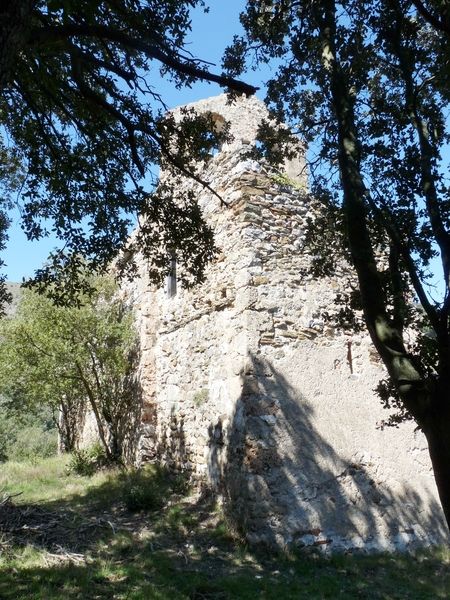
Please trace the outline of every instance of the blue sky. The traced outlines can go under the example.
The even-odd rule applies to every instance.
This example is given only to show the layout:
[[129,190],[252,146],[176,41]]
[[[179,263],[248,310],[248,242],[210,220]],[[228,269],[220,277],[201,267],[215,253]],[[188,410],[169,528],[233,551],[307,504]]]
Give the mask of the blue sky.
[[[209,0],[210,12],[205,14],[200,10],[196,10],[192,16],[192,31],[189,37],[190,41],[188,48],[194,55],[217,65],[209,67],[213,71],[220,72],[220,62],[224,48],[231,42],[233,35],[240,31],[239,14],[245,4],[245,0]],[[57,241],[52,238],[47,238],[29,243],[20,228],[18,210],[11,214],[12,222],[9,233],[10,238],[6,250],[3,254],[6,265],[5,271],[8,280],[18,282],[33,275],[34,271],[41,266]],[[174,86],[168,83],[163,83],[161,89],[165,102],[172,107],[222,93],[220,87],[214,84],[198,83],[191,88],[176,90]],[[245,78],[248,82],[262,87],[262,81],[269,78],[268,71],[257,73],[252,72]],[[262,91],[258,94],[262,97]]]
[[[195,56],[216,64],[210,67],[211,71],[220,72],[221,57],[224,49],[231,41],[233,36],[241,31],[239,20],[239,14],[245,6],[245,0],[209,0],[210,11],[206,14],[201,10],[194,11],[192,15],[192,31],[190,35],[188,48]],[[20,281],[33,275],[34,271],[42,265],[55,243],[54,238],[46,238],[36,242],[29,242],[21,230],[19,223],[19,215],[17,211],[11,215],[12,223],[9,234],[10,239],[6,250],[3,254],[6,265],[5,272],[9,281]],[[168,82],[161,81],[161,86],[160,90],[167,105],[172,107],[216,95],[223,92],[218,85],[206,83],[197,83],[191,88],[186,88],[178,90]],[[267,65],[262,71],[250,72],[243,78],[248,82],[261,88],[257,94],[263,99],[264,91],[264,82],[274,75]],[[439,282],[437,293],[432,295],[440,297],[444,288]],[[440,273],[440,268],[436,261],[432,266],[432,270]]]

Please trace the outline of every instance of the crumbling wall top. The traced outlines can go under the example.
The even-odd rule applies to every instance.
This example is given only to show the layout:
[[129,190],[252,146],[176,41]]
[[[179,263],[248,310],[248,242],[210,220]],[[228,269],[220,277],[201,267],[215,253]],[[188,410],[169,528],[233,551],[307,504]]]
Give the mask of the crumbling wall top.
[[238,96],[231,100],[229,95],[225,94],[217,95],[203,100],[178,107],[171,112],[175,115],[180,114],[183,109],[194,109],[197,113],[202,114],[209,113],[215,116],[221,117],[229,123],[230,131],[233,141],[231,145],[245,143],[250,144],[256,141],[258,128],[262,120],[269,117],[268,111],[264,103],[255,96]]
[[[259,127],[263,120],[271,121],[270,114],[264,103],[255,96],[237,96],[232,99],[226,93],[178,107],[171,111],[175,118],[181,118],[184,109],[193,109],[199,114],[209,113],[218,123],[225,121],[229,125],[230,142],[223,144],[221,151],[233,152],[247,145],[253,145],[257,140]],[[287,158],[279,166],[280,171],[284,172],[290,179],[306,186],[307,177],[305,161],[305,149],[300,139],[295,144],[293,157]]]

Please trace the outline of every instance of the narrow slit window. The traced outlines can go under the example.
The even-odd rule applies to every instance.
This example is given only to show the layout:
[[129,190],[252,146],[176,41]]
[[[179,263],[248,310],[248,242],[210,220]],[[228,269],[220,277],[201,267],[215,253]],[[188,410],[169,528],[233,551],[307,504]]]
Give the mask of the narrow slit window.
[[175,296],[177,292],[177,272],[176,274],[177,267],[175,254],[171,252],[170,263],[170,268],[169,272],[166,277],[166,292],[168,297],[170,298]]

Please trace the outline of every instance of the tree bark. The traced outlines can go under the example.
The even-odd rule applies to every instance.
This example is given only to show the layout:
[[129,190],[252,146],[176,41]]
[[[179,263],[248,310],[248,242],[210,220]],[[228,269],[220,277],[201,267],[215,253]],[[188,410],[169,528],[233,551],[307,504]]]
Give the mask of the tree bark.
[[76,362],[76,366],[81,380],[84,386],[88,400],[94,414],[96,420],[99,436],[105,450],[106,456],[109,461],[113,462],[114,458],[111,452],[105,432],[102,419],[98,409],[94,395],[88,382],[83,373],[81,366]]
[[441,505],[444,513],[448,528],[450,529],[450,482],[448,473],[450,461],[450,449],[447,442],[446,444],[445,435],[448,439],[448,429],[450,423],[447,423],[447,431],[443,434],[439,427],[439,422],[434,430],[428,432],[427,437],[429,452],[433,468],[434,476]]
[[432,409],[428,412],[423,424],[422,428],[427,439],[429,451],[436,483],[441,503],[449,529],[450,529],[450,406],[448,400],[449,381],[441,381],[439,386],[432,399],[431,403]]
[[21,50],[25,45],[27,41],[29,29],[31,25],[31,14],[37,0],[15,0],[1,3],[0,14],[0,91],[8,84],[14,64]]
[[437,488],[449,529],[450,528],[450,406],[448,401],[449,377],[441,374],[437,382],[428,380],[412,356],[406,351],[401,328],[388,317],[387,302],[380,280],[369,232],[366,202],[366,191],[362,176],[360,161],[360,142],[358,138],[353,102],[348,80],[336,55],[335,37],[336,33],[336,8],[334,0],[323,0],[318,20],[322,42],[322,61],[329,78],[332,102],[338,126],[339,164],[343,193],[343,205],[347,223],[347,231],[352,260],[358,277],[365,320],[370,336],[394,383],[404,404],[426,435]]
[[338,158],[343,194],[343,207],[346,220],[347,235],[353,264],[358,277],[365,322],[372,340],[407,408],[419,423],[426,408],[429,394],[422,374],[404,346],[402,331],[388,316],[386,299],[376,262],[368,226],[366,189],[361,172],[360,146],[354,112],[354,102],[347,77],[336,55],[335,37],[336,33],[335,0],[323,0],[323,15],[318,18],[322,40],[322,61],[329,78],[333,109],[336,116],[338,133]]

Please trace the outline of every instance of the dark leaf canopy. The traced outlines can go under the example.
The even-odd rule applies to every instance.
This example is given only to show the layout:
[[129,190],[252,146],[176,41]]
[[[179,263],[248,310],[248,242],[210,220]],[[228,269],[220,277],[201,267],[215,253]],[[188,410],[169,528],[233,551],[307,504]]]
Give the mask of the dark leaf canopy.
[[[247,64],[277,60],[278,71],[268,84],[268,103],[282,119],[294,124],[309,146],[311,179],[314,191],[332,224],[332,234],[339,242],[314,249],[324,256],[315,263],[333,269],[337,248],[345,250],[357,273],[365,319],[374,342],[400,392],[404,389],[403,399],[420,422],[421,416],[419,406],[410,404],[406,398],[411,389],[433,390],[437,380],[445,387],[450,367],[450,203],[447,148],[449,140],[448,114],[449,98],[449,4],[432,0],[335,1],[249,0],[246,12],[240,17],[247,33],[226,51],[224,65],[233,75],[238,75]],[[437,294],[428,286],[431,262],[442,283],[443,293]]]
[[[155,212],[148,191],[156,180],[155,173],[162,159],[180,173],[191,173],[196,158],[201,158],[207,147],[215,143],[213,135],[205,136],[205,122],[187,114],[183,124],[162,120],[167,108],[157,86],[162,77],[170,78],[175,86],[189,86],[197,80],[208,80],[239,93],[254,93],[254,88],[232,78],[211,73],[207,64],[193,57],[184,47],[186,35],[190,29],[190,10],[203,6],[203,0],[76,0],[22,1],[0,8],[0,115],[4,135],[22,168],[20,192],[24,230],[30,239],[39,238],[51,230],[65,245],[53,258],[53,262],[38,275],[44,281],[54,266],[76,263],[75,255],[81,255],[95,266],[105,266],[127,239],[131,224],[138,214]],[[181,220],[192,237],[197,236],[199,250],[211,253],[211,238],[204,242],[204,229],[196,230],[198,218],[195,208],[186,209],[190,199],[177,208],[166,193],[164,225],[158,218],[158,225],[166,228],[165,237],[178,237],[181,248],[185,239],[178,234]],[[169,141],[174,134],[185,140],[183,152],[175,152]],[[191,238],[189,244],[191,252],[194,245]]]

